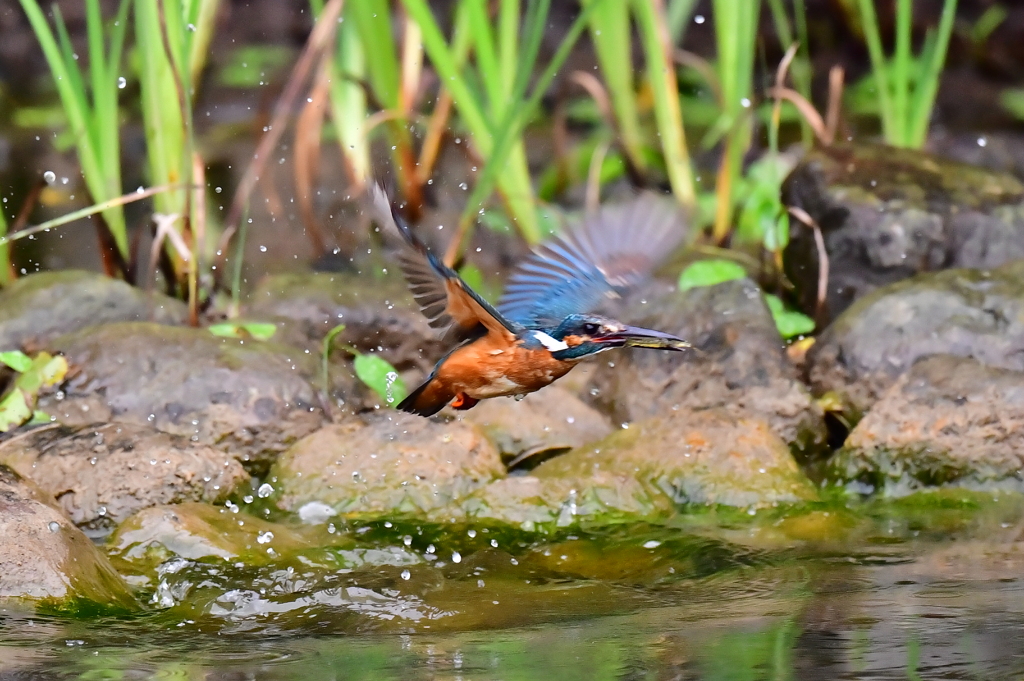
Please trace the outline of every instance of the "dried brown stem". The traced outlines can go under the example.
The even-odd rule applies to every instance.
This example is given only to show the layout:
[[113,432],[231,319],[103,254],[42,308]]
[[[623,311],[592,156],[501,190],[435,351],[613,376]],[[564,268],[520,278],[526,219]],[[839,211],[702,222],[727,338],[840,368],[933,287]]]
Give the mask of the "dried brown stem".
[[323,10],[309,37],[301,55],[289,75],[287,85],[275,106],[273,115],[267,130],[261,138],[251,161],[244,172],[232,202],[226,221],[226,227],[217,249],[221,254],[217,272],[221,271],[230,241],[237,231],[243,210],[269,157],[282,136],[289,115],[316,62],[326,49],[334,35],[344,0],[329,0]]
[[815,315],[816,321],[821,323],[827,299],[827,291],[829,275],[829,260],[820,226],[805,210],[796,206],[788,206],[787,210],[791,215],[806,226],[812,229],[818,256],[819,265],[818,272],[818,282]]

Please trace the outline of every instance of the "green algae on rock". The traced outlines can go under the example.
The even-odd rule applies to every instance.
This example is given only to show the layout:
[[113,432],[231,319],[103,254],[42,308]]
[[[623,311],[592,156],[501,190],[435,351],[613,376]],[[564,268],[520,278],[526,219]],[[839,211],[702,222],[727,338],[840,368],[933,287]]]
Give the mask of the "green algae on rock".
[[76,270],[66,270],[55,272],[40,272],[21,277],[0,291],[0,350],[16,349],[29,341],[37,343],[93,325],[121,321],[151,321],[163,324],[183,324],[187,317],[187,308],[182,302],[157,293],[149,294],[125,282],[91,272]]
[[374,516],[389,514],[414,516],[451,508],[455,501],[505,473],[497,451],[476,427],[460,422],[443,423],[399,412],[388,411],[373,415],[364,420],[356,419],[328,426],[302,439],[282,454],[270,472],[279,496],[276,501],[282,509],[296,511],[306,503],[320,502],[343,514]]
[[136,511],[151,506],[190,500],[214,502],[227,498],[237,485],[250,479],[241,465],[228,454],[213,447],[192,442],[189,438],[160,432],[151,427],[119,423],[110,423],[74,428],[54,424],[33,430],[0,444],[0,460],[53,496],[76,525],[94,529],[109,529]]
[[891,387],[852,431],[844,446],[828,463],[829,476],[837,481],[853,483],[851,489],[862,491],[877,491],[889,496],[902,496],[919,489],[936,486],[954,486],[988,491],[1009,490],[1024,492],[1020,471],[1024,466],[1024,372],[988,367],[973,359],[939,355],[920,360]]
[[645,419],[594,443],[542,463],[527,476],[513,477],[490,484],[461,504],[469,516],[510,522],[530,527],[545,523],[563,527],[577,522],[594,524],[669,517],[681,506],[720,505],[754,509],[768,506],[818,500],[816,490],[797,465],[785,444],[774,434],[766,422],[751,418],[736,419],[720,409]]
[[38,407],[56,417],[59,422],[76,427],[109,420],[142,425],[218,447],[249,466],[263,467],[288,445],[317,428],[324,421],[311,382],[318,373],[317,358],[299,349],[273,343],[217,337],[202,329],[180,328],[133,322],[94,326],[53,340],[47,347],[65,354],[75,375],[66,381],[61,392],[43,396]]
[[138,512],[119,525],[107,542],[107,549],[113,560],[127,572],[137,573],[150,571],[171,558],[190,560],[241,561],[247,565],[265,565],[300,551],[318,547],[326,540],[326,532],[320,530],[313,532],[301,527],[294,528],[267,521],[239,511],[237,506],[216,506],[193,502],[152,507]]
[[29,603],[44,609],[69,612],[108,610],[123,611],[136,609],[138,605],[125,582],[95,545],[58,509],[51,498],[6,466],[0,464],[0,603],[12,601]]

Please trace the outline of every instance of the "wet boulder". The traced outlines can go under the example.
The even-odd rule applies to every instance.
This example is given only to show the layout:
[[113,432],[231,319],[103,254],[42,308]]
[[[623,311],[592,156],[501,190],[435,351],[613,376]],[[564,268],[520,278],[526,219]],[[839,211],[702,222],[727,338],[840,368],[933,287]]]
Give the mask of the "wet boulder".
[[296,340],[305,337],[306,347],[316,350],[329,331],[341,323],[346,329],[336,337],[336,342],[352,345],[363,352],[378,351],[400,371],[413,368],[426,372],[445,349],[415,304],[396,266],[393,272],[386,275],[366,272],[361,274],[321,273],[274,275],[262,280],[252,296],[246,313],[255,318],[286,320]]
[[249,476],[231,455],[210,446],[192,442],[188,437],[166,434],[151,427],[121,423],[109,423],[76,428],[54,425],[33,430],[0,444],[0,461],[32,481],[55,499],[76,525],[95,530],[108,530],[136,511],[156,505],[187,501],[215,502],[224,499],[240,484],[248,481]]
[[46,347],[66,355],[72,370],[61,391],[44,396],[38,406],[66,425],[76,426],[111,421],[151,426],[159,430],[213,446],[260,470],[279,453],[321,424],[323,419],[311,381],[317,374],[317,360],[312,354],[287,346],[261,341],[218,337],[203,329],[169,327],[143,323],[118,323],[93,327],[57,338]]
[[935,354],[946,354],[973,358],[988,366],[1024,371],[1024,261],[988,271],[958,269],[924,274],[880,289],[858,301],[823,332],[807,355],[808,373],[813,390],[818,394],[835,392],[855,418],[865,411],[918,359]]
[[178,504],[152,507],[139,511],[120,524],[107,541],[107,549],[113,561],[127,572],[148,574],[162,564],[174,559],[193,561],[240,561],[248,565],[268,564],[300,550],[324,544],[326,531],[314,532],[267,521],[242,512],[237,505],[217,506],[202,503],[189,502]]
[[599,441],[546,461],[524,476],[515,476],[490,484],[462,504],[468,515],[522,524],[553,523],[560,526],[579,521],[595,523],[665,517],[681,506],[721,505],[751,509],[818,499],[814,487],[798,467],[789,450],[763,419],[735,416],[725,410],[710,410],[650,418],[633,424]]
[[74,611],[81,607],[123,609],[134,609],[137,605],[126,584],[95,545],[57,508],[51,498],[6,466],[0,465],[0,603],[12,599],[37,603],[50,608]]
[[328,426],[300,440],[281,456],[271,471],[270,482],[277,490],[277,504],[284,510],[297,511],[313,501],[328,506],[338,513],[357,516],[420,515],[437,510],[450,508],[455,501],[505,473],[497,451],[482,433],[469,424],[456,421],[444,423],[394,411],[386,411],[368,417]]
[[844,446],[829,462],[829,475],[837,481],[851,483],[851,489],[864,492],[878,491],[891,496],[901,496],[926,487],[951,486],[985,490],[1007,489],[1024,492],[1024,372],[986,366],[973,359],[938,354],[919,361],[889,388],[850,434]]
[[[919,272],[951,268],[994,268],[1024,256],[1024,185],[1014,177],[915,151],[881,146],[840,144],[812,151],[783,184],[783,203],[803,209],[820,225],[829,262],[827,302],[819,322],[835,318],[853,302],[877,288],[907,278]],[[813,230],[792,219],[790,241],[785,252],[785,272],[796,287],[801,307],[809,314],[815,314],[819,271],[818,256]]]
[[796,450],[809,455],[824,447],[825,435],[822,412],[798,378],[758,286],[748,280],[739,280],[680,292],[668,284],[657,284],[625,300],[615,316],[629,323],[675,334],[693,343],[694,351],[672,352],[630,348],[597,357],[593,380],[585,396],[617,423],[634,421],[653,416],[673,417],[680,414],[712,408],[722,409],[738,418],[761,418],[768,422],[776,434]]
[[120,321],[151,321],[163,324],[183,324],[188,316],[184,303],[155,292],[147,293],[124,282],[87,271],[69,270],[56,272],[41,272],[22,277],[0,291],[0,350],[16,349],[30,342],[42,342],[92,325]]
[[465,421],[479,426],[504,457],[530,459],[559,451],[568,450],[600,439],[611,433],[612,427],[608,419],[568,390],[558,385],[553,385],[528,395],[520,401],[502,398],[484,400],[462,416]]

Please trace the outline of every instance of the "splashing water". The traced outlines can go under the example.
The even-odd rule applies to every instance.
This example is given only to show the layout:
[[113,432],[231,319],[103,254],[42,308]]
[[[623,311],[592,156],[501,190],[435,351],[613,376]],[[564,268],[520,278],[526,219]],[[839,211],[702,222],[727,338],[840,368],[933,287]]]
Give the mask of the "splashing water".
[[397,373],[393,371],[389,371],[385,376],[385,382],[386,386],[385,393],[385,397],[386,403],[390,405],[394,403],[395,399],[393,389],[394,384],[398,379]]

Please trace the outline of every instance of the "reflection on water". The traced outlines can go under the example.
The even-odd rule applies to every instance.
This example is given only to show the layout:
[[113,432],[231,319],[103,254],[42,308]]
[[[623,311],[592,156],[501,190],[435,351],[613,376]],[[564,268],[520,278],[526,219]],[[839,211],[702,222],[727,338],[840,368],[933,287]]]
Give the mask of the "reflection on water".
[[[601,679],[667,679],[1012,678],[1024,672],[1024,590],[1015,578],[951,580],[929,575],[928,560],[897,560],[891,554],[888,560],[815,559],[775,566],[747,567],[717,575],[662,586],[598,588],[586,581],[522,589],[524,598],[505,592],[506,602],[494,604],[491,593],[474,595],[480,587],[468,580],[444,585],[445,598],[434,599],[472,611],[504,610],[495,629],[477,615],[464,623],[473,628],[444,626],[445,613],[413,596],[347,588],[320,593],[314,613],[333,607],[350,613],[348,633],[310,621],[301,632],[276,630],[265,609],[261,626],[208,629],[210,622],[168,621],[169,613],[144,616],[140,621],[72,622],[7,613],[0,631],[0,679],[58,678],[299,679],[547,679],[595,681]],[[213,615],[252,624],[256,595],[239,591]],[[380,618],[403,625],[376,632],[369,622]],[[583,591],[588,611],[604,614],[581,615],[576,591]]]

